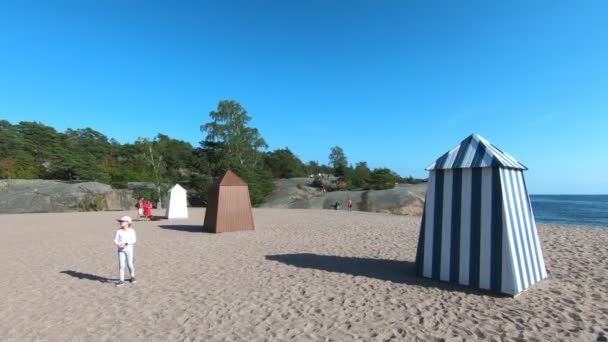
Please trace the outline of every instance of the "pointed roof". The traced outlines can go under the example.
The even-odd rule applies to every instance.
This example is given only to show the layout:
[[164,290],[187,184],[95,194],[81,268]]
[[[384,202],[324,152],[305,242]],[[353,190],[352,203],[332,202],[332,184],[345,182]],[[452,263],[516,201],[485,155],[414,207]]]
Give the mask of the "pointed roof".
[[180,191],[186,192],[186,190],[178,184],[176,184],[167,192]]
[[225,174],[216,181],[216,185],[217,184],[221,186],[247,186],[247,183],[245,182],[232,171],[228,170]]
[[472,134],[461,142],[460,144],[444,154],[432,164],[425,169],[429,170],[467,168],[484,167],[498,167],[514,169],[527,170],[527,167],[520,163],[511,156],[497,148],[482,137],[476,134]]

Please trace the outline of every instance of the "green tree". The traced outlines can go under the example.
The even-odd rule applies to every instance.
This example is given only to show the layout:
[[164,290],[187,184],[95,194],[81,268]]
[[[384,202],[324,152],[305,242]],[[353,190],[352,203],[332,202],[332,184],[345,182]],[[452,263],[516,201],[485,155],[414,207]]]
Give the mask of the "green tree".
[[51,171],[54,176],[53,178],[91,180],[95,181],[108,182],[111,178],[108,168],[113,164],[108,159],[111,146],[106,136],[99,132],[91,128],[85,128],[83,129],[68,129],[65,134],[62,134],[62,148],[60,157],[58,161]]
[[334,171],[332,167],[324,164],[319,164],[318,162],[314,161],[309,161],[309,163],[305,165],[305,170],[308,175],[313,174],[313,175],[317,175],[318,173],[329,174],[333,173]]
[[219,102],[217,110],[210,112],[211,122],[201,125],[200,130],[208,134],[201,144],[202,149],[210,168],[212,177],[217,177],[228,169],[232,169],[248,183],[253,206],[260,204],[266,196],[272,192],[274,185],[271,171],[263,161],[264,155],[261,150],[268,147],[257,129],[246,126],[252,119],[240,104],[233,100],[224,100]]
[[371,171],[365,161],[360,161],[362,162],[358,162],[352,171],[350,171],[347,177],[352,188],[363,189],[369,189],[369,180],[370,182]]
[[207,133],[206,142],[218,142],[222,143],[221,148],[224,150],[223,157],[238,165],[245,165],[250,164],[255,166],[262,157],[260,150],[268,147],[256,128],[246,126],[251,120],[251,118],[243,107],[237,102],[233,100],[221,100],[218,105],[217,111],[211,111],[209,115],[214,120],[201,126],[201,131]]
[[155,139],[157,149],[163,160],[166,165],[166,177],[167,181],[174,183],[186,181],[193,169],[196,162],[195,150],[190,143],[170,138],[169,136],[159,133]]
[[253,167],[249,167],[242,165],[236,165],[232,170],[246,182],[248,183],[251,201],[253,206],[257,206],[263,203],[265,199],[274,189],[274,180],[270,171],[265,165],[264,163],[260,163]]
[[151,170],[154,177],[154,182],[158,195],[159,199],[162,198],[162,190],[166,185],[166,164],[163,157],[158,150],[158,140],[151,140],[144,138],[139,138],[136,144],[140,146],[142,152],[138,156]]
[[23,178],[27,179],[40,177],[41,171],[41,165],[35,161],[32,154],[25,150],[25,142],[22,136],[18,131],[16,126],[5,120],[0,120],[0,178]]
[[399,181],[399,183],[406,184],[417,184],[425,182],[425,181],[426,180],[422,179],[415,178],[410,175],[411,176],[401,178],[400,176]]
[[318,162],[314,161],[310,161],[306,164],[305,165],[305,170],[307,175],[311,175],[311,174],[315,175],[319,173],[320,171],[320,166]]
[[382,190],[394,188],[396,181],[397,183],[398,177],[390,169],[386,168],[375,168],[370,175],[370,179],[369,184],[371,189],[378,190]]
[[301,160],[290,151],[288,147],[284,149],[280,149],[267,153],[265,161],[267,166],[271,171],[274,178],[283,178],[302,177],[306,176],[306,172],[305,167]]
[[62,140],[62,135],[53,128],[45,125],[39,122],[21,122],[15,126],[16,132],[19,136],[20,150],[16,153],[20,154],[20,160],[24,161],[33,159],[32,164],[28,165],[26,169],[34,170],[38,170],[35,178],[46,178],[57,168],[62,164],[62,159],[69,154],[63,149]]
[[331,150],[329,157],[329,163],[333,166],[334,170],[334,174],[339,177],[343,176],[347,173],[348,163],[347,158],[342,148],[338,146],[333,146]]

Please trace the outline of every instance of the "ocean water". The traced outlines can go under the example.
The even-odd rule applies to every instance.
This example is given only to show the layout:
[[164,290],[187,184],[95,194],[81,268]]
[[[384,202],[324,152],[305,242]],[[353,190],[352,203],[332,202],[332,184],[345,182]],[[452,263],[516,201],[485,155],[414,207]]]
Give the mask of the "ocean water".
[[608,195],[530,195],[535,218],[537,223],[552,223],[604,227],[608,228]]

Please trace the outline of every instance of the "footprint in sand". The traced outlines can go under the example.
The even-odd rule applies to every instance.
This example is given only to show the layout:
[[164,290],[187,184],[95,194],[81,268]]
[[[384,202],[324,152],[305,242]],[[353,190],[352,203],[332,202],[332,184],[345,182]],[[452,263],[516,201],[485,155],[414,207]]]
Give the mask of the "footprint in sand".
[[568,313],[568,316],[574,320],[578,322],[582,321],[582,319],[579,314],[573,313]]
[[573,300],[567,298],[563,298],[562,301],[568,304],[573,305],[577,303]]

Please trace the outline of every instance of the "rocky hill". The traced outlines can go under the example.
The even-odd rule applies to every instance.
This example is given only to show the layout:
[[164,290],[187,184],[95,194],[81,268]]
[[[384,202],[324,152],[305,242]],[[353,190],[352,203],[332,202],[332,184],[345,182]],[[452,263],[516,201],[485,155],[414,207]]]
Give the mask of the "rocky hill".
[[95,182],[78,182],[47,180],[6,180],[0,180],[0,213],[23,213],[46,212],[81,211],[94,210],[122,210],[132,208],[135,203],[132,190],[117,190],[108,185]]
[[421,215],[427,183],[412,185],[401,184],[392,189],[386,190],[337,191],[331,192],[322,192],[318,189],[310,186],[311,180],[307,178],[292,178],[276,180],[276,189],[265,203],[260,207],[273,208],[292,208],[305,209],[309,208],[322,209],[333,209],[334,203],[339,202],[341,209],[345,209],[348,198],[353,199],[353,210],[376,212],[382,212],[405,215]]
[[[101,210],[123,210],[133,208],[136,201],[133,197],[133,190],[122,190],[112,189],[110,185],[94,182],[77,182],[49,180],[0,180],[0,213],[23,213]],[[389,190],[345,191],[322,192],[317,188],[310,186],[311,180],[307,178],[292,178],[276,180],[276,189],[266,202],[260,206],[266,208],[333,209],[336,202],[340,202],[340,209],[345,209],[348,198],[353,199],[353,210],[373,212],[381,212],[405,215],[421,215],[426,188],[426,184],[408,185],[398,185],[394,188]]]

